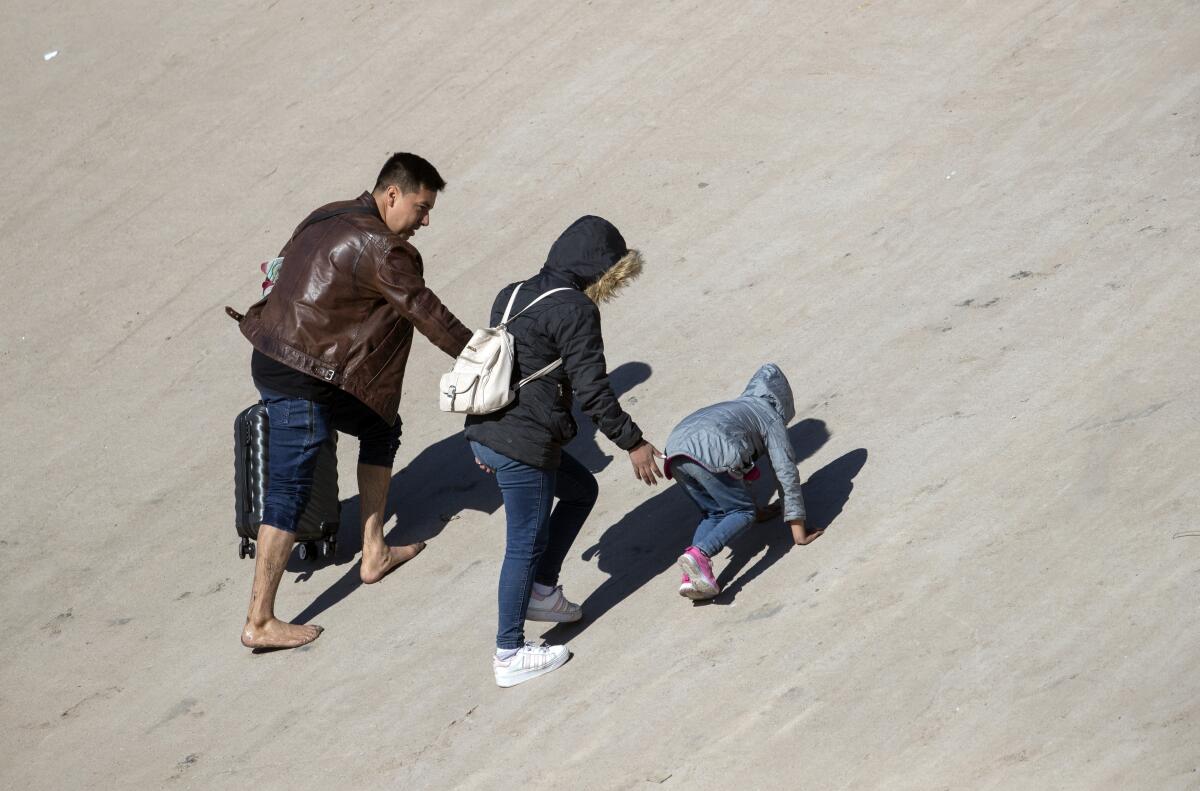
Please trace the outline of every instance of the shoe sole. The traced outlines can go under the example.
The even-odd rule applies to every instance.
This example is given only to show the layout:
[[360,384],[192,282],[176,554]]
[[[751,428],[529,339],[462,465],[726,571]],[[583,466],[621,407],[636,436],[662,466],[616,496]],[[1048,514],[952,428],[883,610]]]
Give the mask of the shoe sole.
[[686,598],[692,599],[695,593],[694,587],[689,582],[688,584],[679,586],[679,595]]
[[560,623],[576,622],[582,619],[583,615],[581,610],[574,613],[558,613],[551,611],[542,611],[534,613],[528,611],[525,620],[530,621]]
[[689,553],[685,553],[678,558],[678,564],[683,572],[687,574],[692,583],[693,590],[690,594],[681,589],[681,595],[693,600],[700,600],[712,598],[720,592],[719,588],[708,582],[703,573],[698,562]]
[[502,678],[496,677],[496,685],[502,688],[509,688],[528,681],[557,669],[567,662],[571,655],[570,651],[566,651],[549,664],[540,668],[524,670]]

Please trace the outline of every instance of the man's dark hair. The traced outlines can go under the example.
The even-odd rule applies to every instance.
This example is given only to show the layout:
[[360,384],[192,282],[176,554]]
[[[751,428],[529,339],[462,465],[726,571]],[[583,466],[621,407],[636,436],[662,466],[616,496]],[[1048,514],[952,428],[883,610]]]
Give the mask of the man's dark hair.
[[399,188],[402,193],[406,194],[418,191],[422,187],[437,192],[442,191],[447,184],[433,165],[423,158],[415,154],[402,152],[393,154],[386,162],[380,172],[373,192],[378,193],[393,185]]

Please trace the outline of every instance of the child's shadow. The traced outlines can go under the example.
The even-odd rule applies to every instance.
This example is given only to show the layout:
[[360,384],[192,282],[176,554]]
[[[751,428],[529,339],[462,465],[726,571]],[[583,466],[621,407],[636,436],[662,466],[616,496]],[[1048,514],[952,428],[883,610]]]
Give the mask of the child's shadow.
[[[578,623],[555,625],[542,636],[551,643],[565,643],[584,631],[612,608],[675,564],[677,558],[690,543],[699,516],[694,505],[678,485],[671,484],[669,488],[641,504],[605,532],[596,543],[583,552],[582,559],[586,561],[596,558],[600,569],[610,576],[583,601],[584,619]],[[805,419],[788,429],[798,462],[810,456],[827,442],[830,435],[823,420]],[[755,576],[766,569],[764,565]]]
[[[717,578],[722,592],[712,599],[699,603],[723,605],[732,603],[740,591],[794,548],[790,527],[779,517],[769,522],[752,526],[730,543],[730,559]],[[807,514],[806,525],[809,531],[827,530],[843,509],[853,489],[853,479],[865,465],[868,455],[865,449],[860,448],[843,455],[812,475],[802,486]],[[765,548],[766,552],[745,573],[740,572]]]

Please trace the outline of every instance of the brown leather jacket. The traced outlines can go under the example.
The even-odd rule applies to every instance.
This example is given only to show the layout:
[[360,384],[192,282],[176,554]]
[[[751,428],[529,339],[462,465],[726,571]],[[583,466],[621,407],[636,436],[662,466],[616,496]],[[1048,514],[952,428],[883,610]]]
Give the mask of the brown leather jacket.
[[[310,215],[279,254],[286,260],[271,295],[251,306],[240,323],[241,331],[259,351],[284,364],[334,385],[354,396],[391,423],[396,418],[414,327],[450,356],[457,356],[472,334],[445,306],[423,281],[423,264],[418,250],[386,228],[369,192],[356,199],[329,204]],[[320,220],[319,215],[348,209],[344,212]]]

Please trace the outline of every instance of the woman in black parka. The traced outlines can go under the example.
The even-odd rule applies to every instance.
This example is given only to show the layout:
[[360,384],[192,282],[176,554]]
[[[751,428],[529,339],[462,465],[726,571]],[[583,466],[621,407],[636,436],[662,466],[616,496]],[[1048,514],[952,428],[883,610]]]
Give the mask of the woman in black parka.
[[628,452],[636,477],[653,486],[662,475],[655,461],[658,451],[642,438],[641,430],[621,407],[608,381],[598,306],[641,273],[643,262],[637,250],[629,250],[617,229],[602,217],[584,216],[572,224],[552,246],[546,264],[535,277],[503,288],[492,307],[491,326],[499,324],[515,288],[512,316],[546,292],[560,288],[508,323],[515,350],[514,382],[562,358],[561,366],[519,389],[514,403],[495,413],[467,417],[465,434],[481,467],[495,475],[504,500],[507,525],[506,550],[499,581],[499,624],[493,668],[497,684],[506,688],[559,668],[570,657],[566,646],[535,646],[524,642],[523,620],[570,622],[582,618],[581,608],[567,599],[557,581],[563,561],[596,500],[598,490],[594,475],[562,449],[578,430],[572,417],[572,400],[615,445]]

